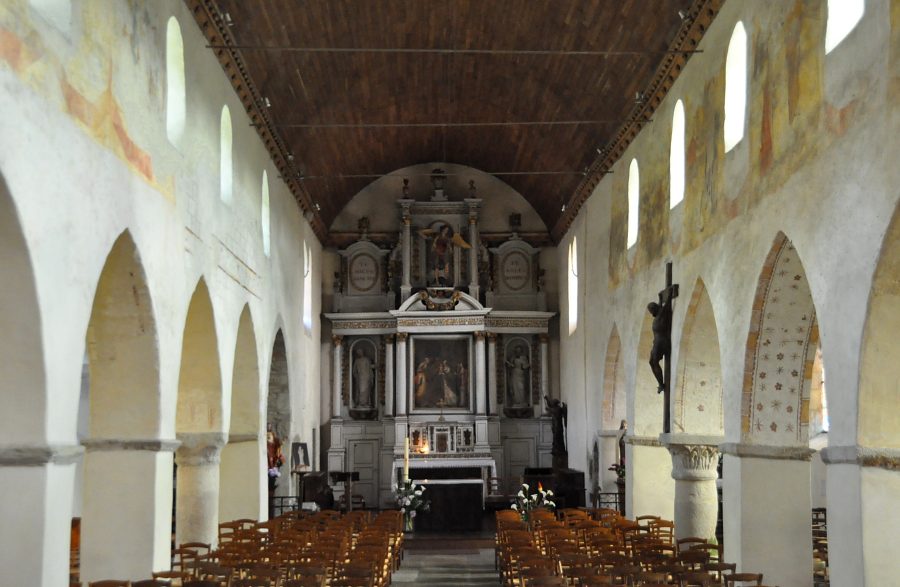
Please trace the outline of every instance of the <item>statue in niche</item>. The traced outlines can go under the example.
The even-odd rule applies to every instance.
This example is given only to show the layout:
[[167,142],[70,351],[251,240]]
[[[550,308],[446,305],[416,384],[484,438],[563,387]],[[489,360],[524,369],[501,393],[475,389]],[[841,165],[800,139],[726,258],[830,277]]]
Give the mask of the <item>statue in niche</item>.
[[454,246],[469,250],[472,246],[464,240],[460,235],[456,233],[450,225],[444,222],[435,223],[432,227],[420,230],[419,235],[423,238],[432,240],[427,255],[429,275],[428,276],[428,286],[449,287],[454,285],[452,273]]
[[529,404],[528,376],[531,367],[528,359],[525,355],[525,345],[517,345],[515,351],[515,355],[511,360],[507,359],[506,363],[509,373],[507,388],[507,394],[510,399],[511,407],[527,407]]
[[357,408],[373,408],[374,364],[361,345],[356,345],[354,353],[353,372],[353,381],[355,389],[356,399]]

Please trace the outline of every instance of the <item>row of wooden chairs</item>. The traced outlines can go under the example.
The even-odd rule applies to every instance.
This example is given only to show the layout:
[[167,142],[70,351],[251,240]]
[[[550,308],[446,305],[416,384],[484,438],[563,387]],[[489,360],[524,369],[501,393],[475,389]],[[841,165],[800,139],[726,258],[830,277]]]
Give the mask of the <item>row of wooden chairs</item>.
[[643,516],[635,520],[626,520],[615,510],[599,510],[569,509],[555,513],[548,510],[532,510],[526,523],[517,511],[507,510],[497,512],[497,541],[495,562],[506,587],[526,587],[530,585],[562,585],[591,587],[595,585],[672,585],[686,587],[728,585],[762,585],[762,574],[737,573],[736,565],[723,562],[720,547],[700,538],[674,539],[674,524],[654,516]]
[[343,515],[336,512],[322,512],[304,515],[293,512],[266,522],[256,523],[251,520],[235,520],[220,524],[218,549],[203,543],[186,543],[173,550],[172,570],[153,573],[153,579],[136,582],[119,581],[90,583],[89,587],[320,587],[388,587],[393,570],[399,567],[403,547],[402,516],[398,511],[388,511],[375,515],[367,510]]

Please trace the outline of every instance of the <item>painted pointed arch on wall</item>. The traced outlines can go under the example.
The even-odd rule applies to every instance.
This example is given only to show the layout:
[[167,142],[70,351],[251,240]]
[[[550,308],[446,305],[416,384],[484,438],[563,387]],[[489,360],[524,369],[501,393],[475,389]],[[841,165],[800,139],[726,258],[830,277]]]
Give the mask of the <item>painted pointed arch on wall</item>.
[[724,435],[723,412],[723,385],[718,331],[712,304],[703,280],[698,277],[689,302],[679,345],[674,404],[673,414],[673,432],[707,435]]
[[625,373],[623,365],[622,346],[617,326],[613,324],[608,343],[606,353],[604,375],[602,409],[602,429],[607,430],[614,430],[619,428],[621,421],[626,418],[626,406]]
[[0,442],[7,444],[42,443],[46,439],[47,413],[46,366],[44,359],[41,315],[30,251],[21,225],[17,208],[2,173],[0,173],[0,279],[4,285],[0,289],[0,352],[4,358],[0,365]]
[[[99,276],[86,335],[86,358],[88,370],[81,409],[88,411],[83,466],[81,553],[81,576],[88,580],[109,576],[132,576],[140,573],[146,561],[135,557],[109,558],[109,551],[137,552],[156,541],[153,513],[154,499],[139,490],[148,480],[139,471],[152,476],[154,465],[140,466],[130,454],[107,449],[109,443],[145,442],[159,438],[161,427],[161,401],[159,369],[159,344],[152,300],[138,249],[127,229],[114,242]],[[108,520],[110,511],[116,511],[119,527],[131,529],[126,532],[110,532]]]
[[176,433],[183,434],[218,432],[223,432],[222,397],[222,382],[219,357],[219,346],[211,297],[205,281],[202,277],[193,292],[186,317],[184,328],[176,414]]
[[265,502],[264,478],[266,469],[263,457],[265,448],[261,422],[261,383],[257,352],[257,342],[254,323],[249,305],[245,305],[240,315],[235,346],[230,409],[228,443],[223,447],[220,464],[220,491],[219,520],[231,520],[244,518],[261,519]]
[[89,398],[89,436],[93,438],[153,438],[157,436],[160,424],[160,393],[158,339],[152,301],[139,253],[130,232],[126,230],[117,238],[108,255],[98,281],[86,337],[86,351],[88,358],[90,385]]
[[746,349],[742,406],[742,438],[752,443],[779,446],[806,446],[808,442],[810,384],[819,336],[815,307],[803,264],[792,242],[779,231],[763,265],[755,295]]
[[871,288],[861,348],[858,404],[859,408],[857,437],[860,445],[866,447],[900,449],[900,413],[897,409],[897,400],[900,395],[900,361],[896,361],[897,351],[897,333],[900,329],[900,228],[900,206],[898,204],[883,241]]

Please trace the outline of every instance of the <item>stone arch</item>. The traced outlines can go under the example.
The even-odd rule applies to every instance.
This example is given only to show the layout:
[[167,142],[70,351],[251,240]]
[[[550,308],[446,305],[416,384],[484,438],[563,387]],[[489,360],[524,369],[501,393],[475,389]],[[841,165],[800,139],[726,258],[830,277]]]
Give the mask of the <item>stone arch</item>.
[[677,387],[674,391],[675,395],[673,414],[673,432],[720,436],[724,434],[723,415],[723,393],[719,338],[713,308],[703,280],[698,278],[689,302],[679,347],[679,367],[676,371]]
[[290,494],[289,472],[292,465],[289,461],[291,456],[289,448],[292,431],[292,416],[289,374],[287,352],[283,331],[280,327],[276,333],[273,343],[267,389],[266,415],[267,431],[270,427],[282,444],[282,449],[284,456],[284,464],[281,468],[281,478],[277,480],[277,486],[274,493],[279,496]]
[[625,380],[625,371],[622,364],[621,341],[616,324],[613,326],[607,346],[605,362],[602,407],[602,429],[608,430],[618,429],[621,421],[626,418]]
[[808,442],[809,402],[810,383],[819,337],[815,308],[810,288],[802,262],[792,243],[783,233],[779,232],[763,265],[753,305],[750,329],[747,342],[742,403],[742,438],[750,443],[777,446],[805,446]]
[[216,544],[218,531],[219,459],[224,440],[222,408],[222,384],[218,343],[213,306],[206,282],[201,278],[192,295],[186,316],[183,337],[176,412],[176,434],[182,443],[176,454],[177,473],[176,478],[176,544],[195,541]]
[[655,437],[663,431],[663,395],[658,392],[658,385],[648,364],[653,343],[652,318],[648,311],[644,311],[637,354],[634,396],[634,411],[633,426],[633,434],[637,436],[650,436]]
[[0,354],[3,358],[0,364],[0,440],[5,444],[41,444],[46,442],[47,401],[46,392],[46,377],[41,326],[41,316],[30,252],[13,198],[8,190],[5,179],[0,173],[0,278],[3,284],[0,291]]
[[862,447],[900,449],[900,416],[897,409],[897,399],[900,395],[900,362],[891,359],[896,357],[896,334],[900,327],[900,265],[900,205],[895,211],[883,241],[870,293],[860,355],[859,395],[858,404],[859,413],[857,439]]
[[160,392],[158,341],[152,301],[139,253],[127,229],[114,243],[99,277],[86,336],[86,354],[89,377],[86,382],[87,436],[83,441],[87,449],[84,457],[81,558],[81,578],[89,581],[111,576],[139,577],[153,566],[156,520],[156,494],[148,480],[157,476],[156,457],[159,450]]
[[263,460],[264,446],[261,430],[261,386],[254,324],[249,305],[245,305],[240,316],[234,356],[230,418],[228,442],[223,448],[221,457],[219,519],[225,521],[242,518],[261,519],[265,493],[263,488],[265,465]]

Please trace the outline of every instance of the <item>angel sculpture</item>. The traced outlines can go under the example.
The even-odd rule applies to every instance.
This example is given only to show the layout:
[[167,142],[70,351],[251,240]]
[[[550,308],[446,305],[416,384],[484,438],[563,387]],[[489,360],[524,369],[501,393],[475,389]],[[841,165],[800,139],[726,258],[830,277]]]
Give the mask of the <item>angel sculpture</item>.
[[456,246],[465,249],[470,249],[471,245],[464,240],[461,235],[457,234],[449,224],[443,223],[438,229],[432,228],[426,228],[419,230],[419,235],[423,238],[432,240],[430,260],[430,268],[433,281],[431,285],[440,286],[453,285],[450,274],[450,268],[452,264],[452,247]]

